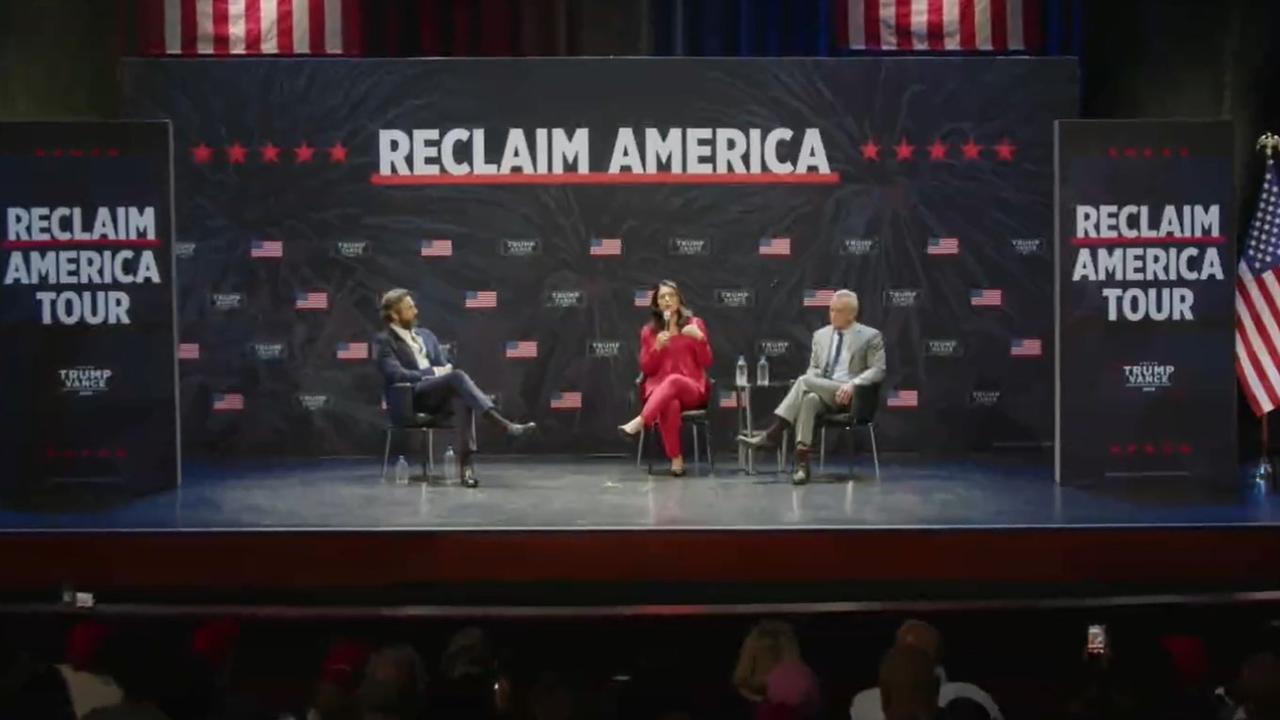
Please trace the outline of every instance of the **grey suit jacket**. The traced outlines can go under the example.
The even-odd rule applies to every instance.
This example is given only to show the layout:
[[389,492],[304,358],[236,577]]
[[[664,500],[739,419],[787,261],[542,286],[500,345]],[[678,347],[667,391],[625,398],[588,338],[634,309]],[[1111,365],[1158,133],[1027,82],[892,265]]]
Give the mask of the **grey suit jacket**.
[[[884,380],[886,367],[884,341],[880,331],[862,324],[855,324],[846,340],[852,347],[849,369],[855,385],[872,384]],[[831,352],[834,335],[834,329],[830,324],[814,332],[811,345],[812,349],[810,364],[806,374],[820,377]]]

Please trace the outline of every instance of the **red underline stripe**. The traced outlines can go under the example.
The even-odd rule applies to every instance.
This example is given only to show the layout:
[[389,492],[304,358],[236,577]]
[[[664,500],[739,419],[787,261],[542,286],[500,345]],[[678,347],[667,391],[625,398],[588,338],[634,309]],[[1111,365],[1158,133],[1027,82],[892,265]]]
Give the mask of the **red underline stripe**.
[[746,185],[779,184],[828,185],[839,183],[839,173],[808,173],[796,174],[766,173],[750,174],[742,173],[708,174],[657,173],[651,174],[590,172],[586,173],[479,175],[371,175],[370,182],[375,185],[391,186],[448,185],[686,185]]
[[1077,237],[1070,240],[1073,246],[1135,245],[1150,244],[1224,244],[1227,240],[1222,236],[1190,236],[1186,237],[1166,237],[1154,238],[1132,237],[1103,237],[1093,238]]
[[161,241],[157,239],[138,239],[116,240],[101,239],[91,240],[16,240],[11,239],[0,242],[0,247],[7,249],[38,249],[56,247],[153,247],[161,245]]

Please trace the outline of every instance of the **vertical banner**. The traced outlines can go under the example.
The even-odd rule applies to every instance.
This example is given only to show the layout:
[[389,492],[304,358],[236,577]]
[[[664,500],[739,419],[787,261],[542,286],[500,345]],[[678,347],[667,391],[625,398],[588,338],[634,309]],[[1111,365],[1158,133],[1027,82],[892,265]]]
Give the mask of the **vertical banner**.
[[1234,291],[1236,258],[1233,223],[1233,135],[1230,121],[1059,121],[1056,125],[1056,222],[1057,400],[1055,467],[1058,483],[1148,478],[1159,480],[1228,481],[1236,475],[1236,391],[1234,365]]
[[0,475],[0,493],[11,502],[30,500],[39,492],[67,489],[93,497],[171,488],[180,481],[175,346],[171,134],[168,122],[23,122],[0,124],[0,211],[5,230],[0,242],[0,349],[4,401],[0,406],[0,458],[8,469]]

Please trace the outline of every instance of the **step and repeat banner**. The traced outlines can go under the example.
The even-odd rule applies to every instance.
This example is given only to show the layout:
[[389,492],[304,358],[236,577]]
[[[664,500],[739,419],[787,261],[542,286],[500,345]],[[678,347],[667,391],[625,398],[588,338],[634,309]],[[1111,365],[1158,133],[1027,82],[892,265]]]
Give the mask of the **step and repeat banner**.
[[[201,456],[374,454],[381,448],[381,381],[369,359],[381,292],[400,285],[414,292],[423,323],[450,345],[457,361],[515,417],[536,419],[545,430],[520,450],[586,452],[621,451],[611,428],[632,415],[639,335],[653,283],[674,278],[708,326],[721,388],[729,387],[736,358],[768,358],[774,379],[797,375],[806,366],[810,334],[824,323],[830,293],[844,286],[859,292],[863,322],[885,331],[888,359],[880,433],[885,448],[952,449],[1043,445],[1052,440],[1052,122],[1077,112],[1077,66],[1069,59],[910,59],[906,60],[652,59],[125,62],[124,104],[135,117],[171,119],[175,136],[179,358],[185,442]],[[721,448],[733,436],[734,398],[716,396]],[[490,436],[484,449],[500,452],[511,446]]]
[[135,493],[174,487],[179,481],[179,433],[176,384],[171,142],[168,122],[0,122],[0,210],[5,231],[0,242],[0,348],[0,377],[4,378],[0,414],[0,454],[7,470],[0,474],[0,496],[26,498],[37,491],[87,487]]
[[1230,121],[1063,121],[1057,124],[1057,296],[1058,300],[1056,470],[1060,483],[1140,478],[1230,481],[1236,475],[1236,381],[1234,351],[1236,259],[1233,193],[1233,129]]

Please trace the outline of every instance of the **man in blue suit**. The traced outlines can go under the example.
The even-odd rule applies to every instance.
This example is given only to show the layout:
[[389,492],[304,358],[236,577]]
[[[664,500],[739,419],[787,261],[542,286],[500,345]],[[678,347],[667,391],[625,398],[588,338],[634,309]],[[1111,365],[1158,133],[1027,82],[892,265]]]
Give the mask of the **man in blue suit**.
[[382,317],[389,327],[375,338],[375,355],[378,367],[387,385],[406,383],[414,385],[414,408],[420,412],[438,414],[451,407],[455,419],[458,435],[460,474],[463,485],[475,488],[478,483],[472,460],[476,447],[473,418],[476,413],[496,424],[512,436],[526,435],[536,429],[535,423],[513,423],[498,413],[488,395],[481,391],[465,372],[453,368],[434,334],[428,330],[415,327],[418,313],[415,302],[407,289],[394,289],[384,294],[381,304]]

